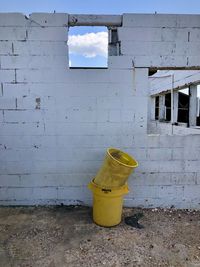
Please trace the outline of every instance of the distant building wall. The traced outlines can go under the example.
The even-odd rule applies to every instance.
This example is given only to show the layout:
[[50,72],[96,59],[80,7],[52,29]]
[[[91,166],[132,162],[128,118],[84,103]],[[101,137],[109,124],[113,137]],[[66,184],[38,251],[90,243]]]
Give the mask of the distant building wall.
[[172,88],[172,76],[174,77],[174,81],[173,85],[174,89],[179,89],[188,87],[192,84],[200,84],[200,71],[198,70],[193,71],[189,70],[179,70],[173,71],[175,70],[170,70],[168,71],[160,71],[155,74],[149,78],[150,82],[150,93],[151,95],[155,95],[164,92],[170,91]]
[[200,16],[192,15],[144,15],[124,14],[122,27],[118,27],[119,50],[116,56],[108,56],[108,69],[70,69],[68,62],[67,33],[68,27],[68,14],[33,14],[28,18],[21,14],[0,14],[0,136],[0,204],[4,205],[53,204],[91,204],[92,195],[87,188],[88,182],[94,177],[102,162],[107,147],[117,147],[133,155],[139,162],[139,166],[129,180],[130,193],[125,198],[126,206],[163,207],[168,207],[172,205],[179,208],[200,208],[200,164],[199,155],[200,149],[199,134],[191,135],[164,134],[148,135],[147,131],[149,92],[148,67],[191,67],[200,68],[199,54],[200,36]]

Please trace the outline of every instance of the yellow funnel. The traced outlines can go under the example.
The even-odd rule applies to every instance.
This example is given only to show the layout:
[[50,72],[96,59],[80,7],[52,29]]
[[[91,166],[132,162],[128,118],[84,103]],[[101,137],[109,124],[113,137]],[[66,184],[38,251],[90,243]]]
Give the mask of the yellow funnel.
[[125,185],[126,181],[127,181],[129,176],[138,165],[138,162],[132,157],[126,153],[114,148],[109,148],[107,151],[104,161],[101,167],[94,180],[94,183],[104,188],[112,188],[119,187]]

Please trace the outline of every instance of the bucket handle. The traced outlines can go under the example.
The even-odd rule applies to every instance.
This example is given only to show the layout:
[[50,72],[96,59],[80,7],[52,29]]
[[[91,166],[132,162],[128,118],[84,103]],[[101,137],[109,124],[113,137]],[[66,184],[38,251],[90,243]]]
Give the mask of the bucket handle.
[[106,193],[107,192],[111,192],[113,190],[109,189],[102,189],[102,191]]

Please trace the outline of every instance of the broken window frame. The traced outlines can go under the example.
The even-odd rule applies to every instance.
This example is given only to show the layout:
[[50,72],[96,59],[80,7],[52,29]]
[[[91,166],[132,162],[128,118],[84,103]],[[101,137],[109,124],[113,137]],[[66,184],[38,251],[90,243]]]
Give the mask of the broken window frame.
[[[154,105],[155,115],[154,120],[156,121],[170,123],[173,125],[182,126],[186,127],[199,128],[200,124],[200,98],[196,96],[197,105],[196,116],[196,121],[195,125],[191,125],[190,118],[190,109],[191,91],[192,86],[194,85],[198,86],[198,84],[192,84],[188,87],[185,87],[178,90],[179,89],[173,90],[170,91],[172,92],[167,92],[153,96],[151,96],[155,98]],[[180,91],[184,89],[188,89],[188,106],[183,109],[187,112],[188,112],[186,120],[181,121],[180,118],[180,111],[182,110],[180,100]],[[164,103],[165,103],[164,107],[165,113],[164,111],[164,116],[162,119],[160,115],[162,107],[160,105],[161,101],[157,101],[160,97],[164,97]],[[169,106],[166,106],[166,96],[170,97],[173,102],[174,106],[173,107]],[[173,121],[171,117],[171,116],[167,115],[167,110],[168,108],[171,112],[172,115],[172,110],[170,109],[173,109],[173,113],[174,113],[174,108],[176,113],[178,114],[173,114],[174,119]],[[174,101],[174,94],[178,94],[178,100],[177,105]],[[169,99],[170,104],[172,103]],[[169,120],[168,116],[169,117],[171,118]],[[173,93],[173,98],[172,96]]]

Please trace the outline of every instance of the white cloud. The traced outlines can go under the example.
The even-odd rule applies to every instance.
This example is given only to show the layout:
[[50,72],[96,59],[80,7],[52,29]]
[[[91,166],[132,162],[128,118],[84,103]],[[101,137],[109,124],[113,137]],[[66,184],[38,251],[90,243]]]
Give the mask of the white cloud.
[[88,33],[81,35],[73,35],[69,36],[68,44],[69,46],[69,52],[70,54],[74,54],[81,55],[88,58],[92,58],[98,56],[100,56],[107,57],[108,49],[108,33],[106,32],[98,32],[96,33]]

